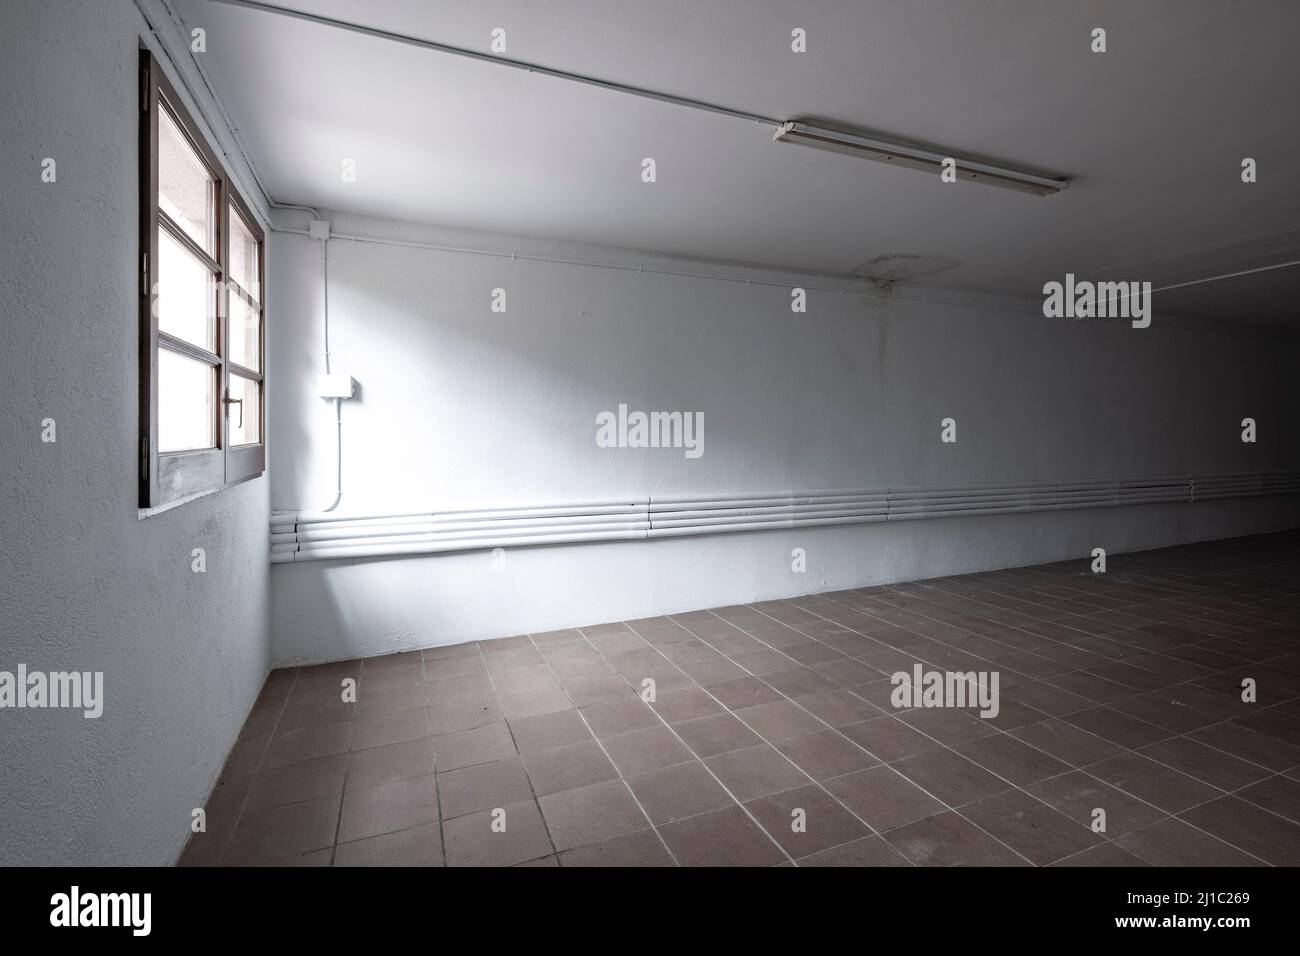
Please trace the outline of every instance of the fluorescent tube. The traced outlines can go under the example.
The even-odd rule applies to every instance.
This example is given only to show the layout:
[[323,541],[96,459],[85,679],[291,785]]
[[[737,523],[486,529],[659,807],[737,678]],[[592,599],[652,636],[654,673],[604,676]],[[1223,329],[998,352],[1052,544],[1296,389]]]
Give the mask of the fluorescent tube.
[[776,128],[773,138],[777,143],[793,143],[939,174],[946,158],[955,160],[957,178],[1044,196],[1055,194],[1067,188],[1068,180],[1049,178],[948,155],[922,147],[878,139],[866,134],[816,126],[791,120]]

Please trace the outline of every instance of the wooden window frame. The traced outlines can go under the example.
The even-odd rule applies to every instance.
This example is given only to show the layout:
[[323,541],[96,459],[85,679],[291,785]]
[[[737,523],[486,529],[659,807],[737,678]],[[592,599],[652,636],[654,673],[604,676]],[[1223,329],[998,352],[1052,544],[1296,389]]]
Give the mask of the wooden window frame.
[[[266,440],[265,271],[265,233],[150,51],[141,50],[140,200],[140,253],[141,285],[139,373],[139,506],[146,510],[249,480],[264,473]],[[209,268],[216,282],[216,328],[213,352],[160,330],[153,299],[158,277],[160,227]],[[158,440],[158,357],[160,348],[200,361],[214,369],[217,387],[213,425],[214,447],[190,451],[160,452]],[[158,208],[159,114],[164,106],[214,181],[215,259]],[[230,240],[229,206],[233,206],[257,243],[257,301],[243,294],[229,274]],[[229,361],[230,295],[237,295],[260,314],[257,372]],[[232,373],[259,384],[257,444],[229,445],[230,383]]]

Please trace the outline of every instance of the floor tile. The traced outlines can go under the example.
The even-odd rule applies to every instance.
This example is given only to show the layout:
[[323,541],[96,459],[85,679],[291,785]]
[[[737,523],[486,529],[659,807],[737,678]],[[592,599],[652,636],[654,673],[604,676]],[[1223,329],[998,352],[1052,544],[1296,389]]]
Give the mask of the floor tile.
[[786,740],[776,745],[778,749],[815,780],[820,781],[877,765],[879,761],[849,738],[835,730],[826,730]]
[[668,727],[658,726],[612,736],[601,742],[619,772],[624,776],[633,776],[678,763],[694,759],[694,755]]
[[462,678],[482,675],[486,675],[486,666],[478,655],[465,655],[451,658],[444,658],[432,661],[426,661],[424,665],[424,677],[426,682],[443,681],[454,678]]
[[896,850],[880,837],[871,836],[813,854],[798,860],[799,867],[875,867],[906,866],[910,864]]
[[330,847],[334,842],[341,800],[340,793],[330,796],[242,814],[222,857],[222,865],[248,865]]
[[1003,734],[997,734],[955,746],[954,750],[985,769],[1017,786],[1022,787],[1034,782],[1066,772],[1072,767],[1013,737]]
[[520,753],[525,754],[592,740],[592,734],[576,709],[559,712],[509,720],[508,725]]
[[[815,866],[1035,864],[1057,866],[1300,864],[1300,606],[1285,574],[1295,536],[1251,538],[1124,555],[1125,576],[1081,576],[1076,562],[894,584],[398,653],[370,659],[279,669],[269,676],[206,803],[209,829],[187,843],[181,865],[478,865],[539,866],[726,865]],[[981,719],[972,709],[893,707],[891,674],[922,666],[958,671],[999,669],[1003,676],[998,717]],[[1237,691],[1243,674],[1260,678],[1260,704],[1243,704]],[[342,701],[343,679],[359,681],[359,703]],[[807,830],[792,829],[796,809],[806,813]],[[505,809],[506,832],[493,832],[498,809]],[[653,709],[638,695],[653,680]],[[1246,575],[1257,559],[1268,572]]]
[[647,669],[635,675],[627,675],[637,694],[648,702],[652,699],[646,695],[648,691],[653,691],[653,695],[660,698],[664,695],[673,692],[690,689],[699,689],[698,684],[691,678],[675,666],[665,661],[655,668]]
[[340,843],[335,850],[333,865],[337,867],[362,867],[395,866],[408,867],[443,866],[441,832],[439,825],[435,822],[348,843]]
[[622,780],[613,780],[541,796],[539,802],[556,850],[562,851],[589,844],[596,844],[643,829],[649,824]]
[[767,796],[749,802],[744,805],[766,830],[792,857],[799,858],[872,835],[870,829],[818,785],[807,786]]
[[1043,866],[1103,842],[1104,838],[1024,792],[1016,790],[996,795],[963,808],[963,816],[1038,866]]
[[1106,707],[1097,707],[1067,715],[1062,720],[1122,747],[1136,749],[1175,736],[1172,732],[1134,717]]
[[768,866],[784,862],[788,858],[738,806],[685,819],[661,828],[659,832],[680,865],[697,867]]
[[907,824],[944,811],[946,807],[889,766],[880,766],[826,780],[824,786],[870,826],[881,832]]
[[725,713],[674,724],[672,728],[695,754],[702,758],[755,745],[761,742],[760,738],[733,715]]
[[1261,866],[1265,864],[1251,856],[1175,818],[1167,818],[1157,823],[1118,838],[1117,845],[1154,866],[1178,866],[1185,867],[1208,866],[1220,867],[1245,866]]
[[501,808],[504,814],[487,811],[462,816],[445,822],[442,828],[448,866],[508,866],[542,857],[554,851],[535,802],[530,801]]
[[1090,709],[1095,706],[1091,701],[1039,681],[1028,683],[1022,683],[1006,691],[1009,697],[1054,717],[1059,717],[1082,710]]
[[[429,680],[425,685],[425,702],[432,707],[464,702],[477,703],[482,706],[497,706],[496,692],[485,671],[478,674],[463,676],[455,676]],[[411,689],[403,688],[396,693],[406,693]]]
[[1239,758],[1268,768],[1275,771],[1281,771],[1300,764],[1300,746],[1260,732],[1236,722],[1227,722],[1200,729],[1189,734],[1188,738],[1225,751]]
[[438,795],[435,775],[404,778],[365,788],[348,790],[344,795],[339,825],[338,842],[349,842],[438,820]]
[[1077,823],[1090,829],[1099,821],[1104,825],[1104,834],[1112,839],[1153,824],[1167,815],[1164,811],[1133,796],[1121,792],[1083,771],[1073,771],[1062,775],[1037,782],[1026,787],[1029,793],[1041,799]]
[[1130,698],[1112,705],[1115,710],[1162,728],[1176,734],[1187,733],[1226,719],[1188,704],[1183,699],[1185,684],[1178,687]]
[[526,801],[532,798],[533,791],[522,761],[514,757],[438,774],[441,816],[448,819],[469,813]]
[[1099,704],[1115,703],[1138,693],[1133,688],[1107,680],[1085,671],[1075,671],[1053,677],[1046,678],[1044,682],[1074,695],[1085,698]]
[[732,659],[744,669],[759,678],[780,671],[789,670],[793,662],[779,650],[760,645],[757,650],[748,650],[741,654],[733,654]]
[[339,754],[296,763],[260,772],[252,777],[247,793],[246,808],[255,810],[327,796],[343,790],[349,759],[348,754]]
[[575,706],[580,708],[594,704],[613,701],[627,700],[637,696],[631,685],[617,675],[612,676],[578,677],[561,680],[562,685]]
[[1059,719],[1049,719],[1015,728],[1009,732],[1011,736],[1051,755],[1061,761],[1074,767],[1083,767],[1122,753],[1124,748]]
[[653,708],[637,698],[600,703],[582,707],[579,712],[585,722],[598,739],[637,730],[661,726],[662,722]]
[[781,753],[771,746],[761,744],[757,746],[732,751],[704,759],[705,764],[737,800],[745,801],[801,786],[809,782],[809,777]]
[[995,776],[959,754],[946,750],[933,750],[890,764],[894,769],[937,799],[954,808],[983,799],[1011,788],[1011,784]]
[[426,775],[434,771],[434,749],[430,737],[372,748],[351,753],[344,790],[367,788],[395,780]]
[[[252,734],[297,730],[354,720],[360,711],[357,704],[344,702],[335,695],[324,701],[311,701],[278,709],[268,708],[253,713],[278,715],[278,719],[269,728],[262,719],[263,727]],[[418,698],[412,706],[417,707],[424,703],[418,687],[411,692]],[[374,701],[389,700],[394,694],[373,695]],[[373,697],[367,696],[369,702]],[[245,733],[250,730],[246,726]]]
[[832,727],[837,728],[881,716],[881,710],[849,691],[842,689],[820,691],[794,698],[795,703]]
[[1277,775],[1239,791],[1236,795],[1240,798],[1296,823],[1300,823],[1300,781],[1281,775]]
[[734,805],[734,801],[700,761],[677,764],[628,778],[627,782],[655,826],[698,814]]
[[453,645],[443,645],[425,649],[422,655],[427,668],[430,662],[458,657],[470,656],[478,657],[480,653],[478,642],[467,642]]
[[728,709],[736,710],[781,700],[783,695],[756,677],[746,676],[728,681],[706,684],[705,689]]
[[1052,863],[1050,867],[1145,867],[1150,865],[1130,852],[1121,848],[1116,843],[1103,842],[1090,848]]
[[787,697],[795,697],[813,693],[822,690],[835,689],[835,683],[810,668],[799,666],[765,675],[762,680]]
[[1271,775],[1270,771],[1255,764],[1245,762],[1186,737],[1176,737],[1147,746],[1139,750],[1140,754],[1224,791],[1233,791],[1260,781]]
[[567,694],[558,684],[499,693],[502,714],[508,719],[522,718],[571,710],[575,706]]
[[1028,866],[1025,860],[969,822],[952,812],[945,812],[891,831],[883,837],[909,861],[920,866]]
[[882,761],[891,762],[941,747],[938,742],[926,736],[901,720],[893,717],[881,717],[840,728],[840,732]]
[[651,705],[656,713],[664,720],[671,724],[722,713],[724,708],[707,690],[698,687],[687,688],[659,693],[655,702]]
[[441,736],[463,730],[471,730],[475,727],[483,727],[490,723],[501,723],[500,703],[494,697],[489,700],[478,698],[435,705],[428,709],[429,721],[429,732],[434,736]]
[[373,716],[359,717],[355,720],[351,746],[354,751],[421,738],[429,735],[429,710],[423,706],[415,709]]
[[563,867],[664,867],[677,865],[654,829],[647,829],[595,844],[590,844],[560,853],[560,859]]
[[329,848],[325,848],[311,852],[259,861],[249,865],[261,868],[273,868],[278,869],[308,867],[330,867],[333,850]]
[[745,723],[753,732],[769,743],[775,743],[827,729],[826,724],[793,701],[783,700],[745,708],[736,712],[736,717]]
[[269,769],[344,752],[349,749],[354,728],[352,722],[315,726],[279,732],[273,735],[261,759],[260,769]]
[[600,746],[593,738],[585,742],[547,750],[524,754],[522,759],[535,791],[538,796],[575,788],[614,779],[619,775]]
[[420,708],[428,705],[428,685],[412,685],[393,689],[382,694],[366,695],[354,705],[340,705],[346,707],[354,708],[355,718],[372,717]]
[[218,782],[205,805],[207,816],[207,828],[204,832],[192,834],[178,861],[177,866],[213,866],[218,865],[237,823],[254,778],[254,774],[246,773],[224,778]]
[[1261,808],[1234,797],[1224,797],[1184,811],[1178,816],[1184,821],[1246,852],[1275,866],[1300,866],[1300,825],[1277,816]]
[[499,722],[472,729],[429,738],[439,771],[458,769],[462,767],[504,759],[516,753],[513,741],[505,722]]
[[1195,805],[1222,795],[1217,789],[1155,762],[1138,754],[1124,754],[1088,767],[1088,773],[1119,789],[1170,813],[1178,813]]

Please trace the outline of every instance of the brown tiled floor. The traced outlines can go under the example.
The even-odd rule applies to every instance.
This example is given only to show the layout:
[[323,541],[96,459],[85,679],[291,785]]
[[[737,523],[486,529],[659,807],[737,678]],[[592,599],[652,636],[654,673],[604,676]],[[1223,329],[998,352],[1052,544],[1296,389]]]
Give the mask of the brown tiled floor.
[[[193,837],[182,862],[203,865],[954,865],[1292,865],[1300,863],[1300,533],[1288,533],[1111,557],[1109,574],[1093,576],[1085,561],[859,589],[273,672],[207,806],[208,832]],[[889,675],[918,661],[928,668],[1000,672],[1002,712],[992,721],[956,710],[893,710]],[[1241,681],[1257,681],[1258,703],[1241,702]],[[343,679],[357,680],[357,704],[341,702]],[[653,706],[638,697],[647,679],[655,682]],[[1090,828],[1098,807],[1107,814],[1104,834]]]

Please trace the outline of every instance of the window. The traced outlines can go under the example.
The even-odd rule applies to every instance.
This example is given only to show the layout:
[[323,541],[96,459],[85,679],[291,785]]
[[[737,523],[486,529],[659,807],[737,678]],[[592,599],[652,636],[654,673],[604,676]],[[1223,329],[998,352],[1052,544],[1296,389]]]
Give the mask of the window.
[[142,51],[141,200],[142,299],[140,361],[140,506],[150,508],[257,476],[264,471],[264,401],[263,233],[153,58]]

